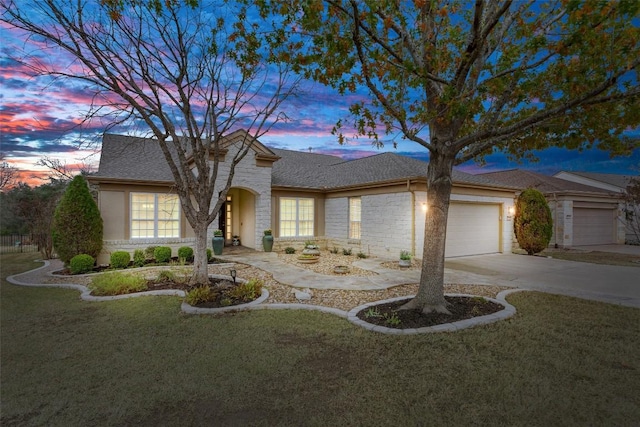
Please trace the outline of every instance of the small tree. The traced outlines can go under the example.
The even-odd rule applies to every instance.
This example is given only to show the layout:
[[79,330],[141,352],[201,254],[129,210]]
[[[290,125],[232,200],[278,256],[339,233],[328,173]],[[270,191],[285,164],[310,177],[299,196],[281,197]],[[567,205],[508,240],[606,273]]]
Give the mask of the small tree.
[[519,245],[523,249],[530,255],[540,252],[548,247],[552,234],[552,221],[551,212],[543,194],[536,189],[530,188],[523,191],[519,196],[516,202],[516,211],[514,223],[514,231]]
[[72,180],[55,210],[52,229],[53,245],[60,259],[67,264],[76,254],[87,254],[96,259],[101,250],[103,242],[103,222],[98,208],[90,193],[86,180],[79,174]]

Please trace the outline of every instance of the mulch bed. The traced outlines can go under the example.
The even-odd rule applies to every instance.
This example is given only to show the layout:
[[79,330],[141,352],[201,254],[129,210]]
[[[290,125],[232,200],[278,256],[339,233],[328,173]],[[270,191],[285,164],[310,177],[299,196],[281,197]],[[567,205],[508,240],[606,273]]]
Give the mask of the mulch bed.
[[370,307],[357,313],[358,318],[368,323],[381,326],[398,329],[406,329],[427,327],[446,323],[450,323],[462,320],[487,315],[500,311],[505,308],[501,305],[485,299],[481,297],[462,297],[444,296],[448,304],[447,309],[453,314],[449,315],[437,313],[423,314],[421,310],[398,310],[399,307],[406,303],[409,299],[386,303]]

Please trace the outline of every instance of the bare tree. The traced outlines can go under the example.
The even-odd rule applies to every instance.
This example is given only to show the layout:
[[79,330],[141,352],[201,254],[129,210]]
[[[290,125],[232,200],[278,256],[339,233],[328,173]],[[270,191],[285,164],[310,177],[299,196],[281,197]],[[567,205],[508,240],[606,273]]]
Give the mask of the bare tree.
[[[196,236],[194,283],[207,283],[207,228],[216,217],[231,185],[236,165],[246,156],[254,139],[264,134],[274,123],[284,118],[279,112],[280,105],[297,88],[299,80],[291,71],[291,67],[280,58],[295,48],[285,42],[281,33],[265,33],[262,27],[248,21],[252,6],[223,1],[181,1],[161,2],[129,0],[108,0],[97,2],[78,0],[37,0],[27,3],[7,0],[2,3],[2,22],[29,35],[32,39],[71,58],[73,62],[67,67],[48,63],[31,54],[21,58],[35,73],[79,81],[95,89],[95,108],[88,115],[96,115],[105,109],[119,122],[135,120],[157,140],[172,174],[183,211]],[[230,172],[224,177],[218,177],[223,137],[240,128],[247,130],[247,136],[231,160],[227,155]]]
[[4,153],[0,153],[0,192],[3,192],[12,188],[16,183],[17,179],[18,169],[12,166],[5,160],[6,156]]
[[[638,86],[640,29],[636,24],[640,3],[591,0],[578,1],[492,0],[458,1],[436,0],[394,1],[320,0],[274,0],[264,2],[264,15],[276,10],[284,14],[291,33],[307,41],[309,47],[294,58],[310,78],[335,87],[343,93],[368,89],[369,98],[350,106],[358,136],[370,137],[376,145],[381,145],[380,134],[398,135],[428,149],[430,154],[427,176],[428,213],[426,219],[421,279],[418,294],[403,308],[420,308],[425,312],[447,312],[443,286],[446,229],[454,165],[502,149],[516,158],[530,155],[532,150],[553,146],[584,148],[596,145],[613,153],[629,153],[638,144],[623,135],[624,130],[638,127],[640,90]],[[336,130],[342,141],[344,137],[339,122]]]

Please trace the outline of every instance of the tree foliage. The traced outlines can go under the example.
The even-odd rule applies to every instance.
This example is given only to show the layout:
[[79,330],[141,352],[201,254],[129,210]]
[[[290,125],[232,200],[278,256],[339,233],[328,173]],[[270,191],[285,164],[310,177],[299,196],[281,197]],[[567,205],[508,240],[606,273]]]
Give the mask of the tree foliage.
[[67,265],[74,256],[81,254],[86,254],[96,259],[101,250],[103,243],[103,222],[97,205],[91,195],[86,180],[79,174],[69,184],[55,210],[52,227],[53,245],[60,259]]
[[[86,90],[94,92],[94,109],[86,116],[107,115],[113,124],[126,123],[156,139],[173,176],[174,188],[180,199],[182,211],[196,234],[194,282],[207,283],[207,228],[217,216],[232,182],[236,165],[248,154],[252,143],[277,122],[285,119],[279,107],[297,87],[300,79],[292,73],[292,67],[280,58],[295,48],[267,25],[260,26],[249,19],[253,6],[232,1],[168,1],[108,0],[97,2],[77,2],[73,0],[35,0],[28,3],[8,0],[1,3],[2,21],[9,27],[28,34],[30,40],[37,40],[37,49],[26,49],[18,59],[36,75],[75,80],[86,86]],[[238,151],[225,159],[229,172],[219,176],[219,163],[225,137],[241,128],[247,131]],[[67,67],[62,68],[42,59],[49,52],[69,58]]]
[[523,191],[518,197],[516,203],[516,213],[514,219],[514,232],[519,245],[524,250],[530,255],[540,252],[547,248],[552,237],[553,227],[551,212],[545,197],[541,192],[532,188]]
[[630,23],[638,19],[639,2],[627,0],[604,1],[598,0],[517,1],[503,0],[450,1],[262,0],[264,16],[274,10],[285,16],[291,36],[307,43],[292,59],[308,77],[336,88],[342,93],[362,93],[363,86],[369,92],[350,106],[350,122],[339,121],[334,130],[343,142],[350,123],[355,129],[355,136],[369,138],[376,146],[384,143],[383,136],[406,139],[429,149],[430,159],[427,174],[428,213],[426,217],[422,272],[419,291],[413,301],[403,308],[422,307],[424,312],[447,311],[443,293],[445,236],[454,165],[501,149],[516,158],[531,155],[532,151],[553,145],[574,148],[598,147],[613,153],[629,153],[639,143],[626,137],[623,131],[640,125],[638,74],[640,59],[640,28]]
[[53,254],[53,246],[51,229],[54,212],[57,204],[65,189],[65,184],[57,182],[34,187],[21,183],[8,192],[0,194],[2,208],[1,215],[2,234],[29,234],[32,241],[37,245],[43,259],[50,259]]

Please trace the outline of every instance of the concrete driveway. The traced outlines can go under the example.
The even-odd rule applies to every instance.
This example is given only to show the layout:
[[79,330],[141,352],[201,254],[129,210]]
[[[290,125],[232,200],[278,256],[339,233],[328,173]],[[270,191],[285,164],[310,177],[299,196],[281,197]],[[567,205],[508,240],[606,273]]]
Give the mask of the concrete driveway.
[[[508,254],[495,254],[449,259],[445,263],[445,280],[449,283],[473,283],[468,280],[484,283],[524,288],[606,302],[640,308],[640,267],[631,267],[604,265],[561,260],[535,256]],[[636,247],[640,255],[640,247]]]

